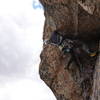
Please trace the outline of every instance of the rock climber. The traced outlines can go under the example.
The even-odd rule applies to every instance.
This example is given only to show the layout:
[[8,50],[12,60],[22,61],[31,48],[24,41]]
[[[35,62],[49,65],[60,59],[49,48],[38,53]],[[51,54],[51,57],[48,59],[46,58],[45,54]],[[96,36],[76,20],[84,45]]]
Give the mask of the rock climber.
[[71,63],[73,60],[75,62],[77,66],[82,67],[82,64],[79,57],[77,56],[82,54],[83,54],[83,53],[89,57],[95,57],[97,54],[97,52],[93,51],[95,52],[91,52],[87,44],[82,41],[78,39],[65,36],[61,35],[57,30],[53,32],[49,40],[45,41],[45,44],[52,44],[58,46],[61,51],[65,54],[68,53],[70,53],[72,57],[71,58],[67,66],[68,67]]

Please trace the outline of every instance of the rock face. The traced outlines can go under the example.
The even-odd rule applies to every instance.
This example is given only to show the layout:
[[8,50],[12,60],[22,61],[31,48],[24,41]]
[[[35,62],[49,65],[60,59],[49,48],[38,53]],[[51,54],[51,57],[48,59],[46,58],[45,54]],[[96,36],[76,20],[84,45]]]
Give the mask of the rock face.
[[[80,72],[78,67],[73,60],[68,69],[65,69],[65,68],[69,61],[71,57],[71,55],[69,53],[65,55],[59,50],[59,48],[53,45],[48,44],[43,46],[43,50],[40,56],[41,58],[40,68],[39,71],[41,79],[50,87],[57,99],[58,100],[91,100],[91,97],[93,93],[92,86],[93,88],[93,75],[95,68],[95,64],[97,57],[98,56],[92,57],[87,57],[83,55],[80,55],[80,58],[83,64],[82,71]],[[100,0],[40,0],[44,8],[44,12],[45,18],[46,18],[44,27],[43,40],[45,40],[49,39],[51,35],[54,30],[58,30],[62,35],[66,35],[77,36],[81,39],[87,42],[88,40],[88,45],[94,50],[98,50],[98,40],[100,36]],[[98,99],[92,99],[95,100],[99,100],[100,98]]]
[[[93,92],[91,98],[91,100],[100,100],[100,54],[99,54],[96,64],[95,69],[94,75],[93,79],[94,77],[93,88]],[[99,52],[100,50],[100,42],[99,44]]]

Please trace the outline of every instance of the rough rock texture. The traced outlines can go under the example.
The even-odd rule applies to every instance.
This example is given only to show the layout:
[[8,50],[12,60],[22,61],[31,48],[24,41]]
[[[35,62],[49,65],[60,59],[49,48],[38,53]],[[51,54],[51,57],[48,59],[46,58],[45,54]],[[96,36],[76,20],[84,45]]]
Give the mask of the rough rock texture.
[[[91,100],[100,100],[100,55],[99,55],[96,63],[94,77],[93,88],[93,92],[91,98]],[[99,51],[100,49],[100,42],[99,44]]]
[[[97,57],[87,57],[82,54],[81,56],[80,54],[80,58],[83,63],[83,65],[82,72],[80,72],[78,67],[73,61],[69,67],[69,69],[64,69],[68,63],[70,59],[71,55],[69,54],[64,55],[59,49],[58,47],[49,44],[43,46],[43,50],[40,56],[41,58],[40,68],[39,71],[41,79],[50,87],[57,99],[58,100],[100,100],[100,96],[98,96],[98,99],[95,99],[94,93],[92,87],[93,89],[93,76],[95,68],[95,64]],[[91,49],[96,50],[98,50],[98,40],[96,40],[100,35],[100,0],[40,0],[44,8],[44,12],[45,18],[46,18],[44,27],[43,40],[49,39],[51,35],[54,30],[59,30],[60,33],[64,35],[78,36],[81,39],[85,41],[89,45]],[[91,97],[94,97],[94,99],[91,99]],[[94,84],[96,82],[95,80]]]

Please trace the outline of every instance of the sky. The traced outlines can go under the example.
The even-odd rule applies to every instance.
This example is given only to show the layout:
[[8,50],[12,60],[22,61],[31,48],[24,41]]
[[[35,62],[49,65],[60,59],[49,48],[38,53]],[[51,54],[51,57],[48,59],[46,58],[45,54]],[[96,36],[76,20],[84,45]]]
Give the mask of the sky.
[[43,31],[44,20],[45,20],[43,12],[43,8],[38,1],[39,0],[0,0],[0,100],[56,100],[56,99],[52,92],[40,78],[38,73],[40,60],[39,56],[41,52],[43,43],[42,39]]

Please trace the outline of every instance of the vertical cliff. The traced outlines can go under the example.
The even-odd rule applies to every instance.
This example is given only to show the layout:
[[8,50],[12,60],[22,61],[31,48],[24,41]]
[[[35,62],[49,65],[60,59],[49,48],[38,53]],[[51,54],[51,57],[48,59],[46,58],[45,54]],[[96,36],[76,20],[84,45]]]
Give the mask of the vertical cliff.
[[[60,51],[58,47],[54,45],[52,45],[48,44],[43,46],[43,50],[40,56],[41,58],[40,68],[39,71],[41,79],[50,87],[57,99],[57,100],[99,100],[100,96],[98,96],[98,99],[95,99],[94,89],[96,84],[96,88],[98,88],[100,84],[99,85],[100,82],[96,83],[98,80],[94,80],[93,78],[94,72],[96,75],[96,71],[95,65],[100,66],[99,61],[98,62],[99,57],[97,58],[98,55],[97,55],[93,57],[88,57],[82,54],[81,52],[80,58],[83,64],[82,70],[81,73],[77,65],[73,61],[70,65],[68,69],[65,69],[71,57],[70,53],[64,54]],[[62,35],[67,35],[67,36],[71,35],[73,38],[73,36],[77,36],[81,39],[85,41],[88,41],[88,44],[92,50],[97,51],[98,51],[99,47],[99,41],[95,40],[100,36],[100,1],[98,0],[40,0],[40,1],[44,8],[45,22],[43,35],[43,39],[44,41],[50,38],[51,35],[54,30],[58,30]],[[100,92],[100,90],[96,89],[96,90]],[[94,99],[91,99],[91,97],[94,97]],[[96,65],[96,60],[97,60],[97,64]]]
[[[91,100],[100,100],[100,53],[99,56],[98,56],[96,64],[95,69],[93,80],[93,92],[91,98]],[[99,52],[100,50],[100,42],[99,44]]]

